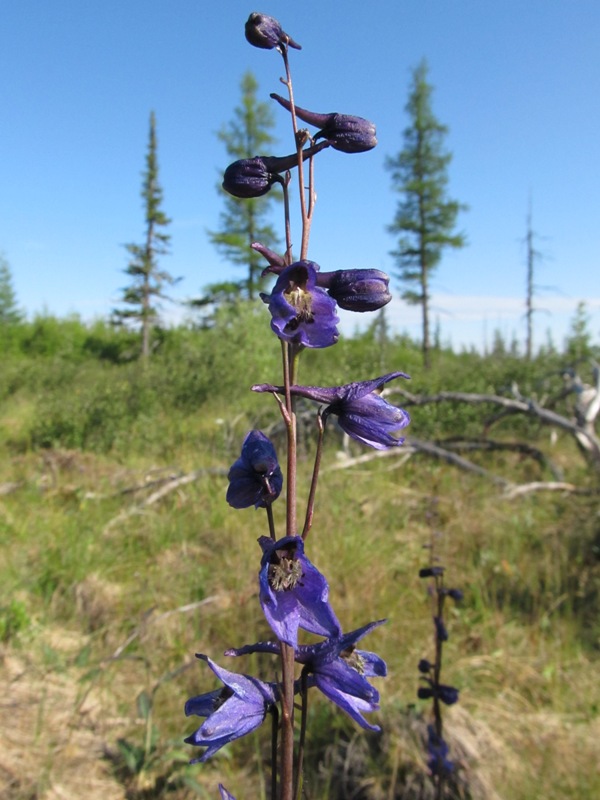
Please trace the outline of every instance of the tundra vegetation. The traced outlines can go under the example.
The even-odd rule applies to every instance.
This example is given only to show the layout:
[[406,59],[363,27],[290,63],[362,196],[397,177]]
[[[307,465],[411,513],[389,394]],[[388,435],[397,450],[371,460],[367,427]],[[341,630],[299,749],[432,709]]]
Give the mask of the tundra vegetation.
[[[270,753],[263,736],[252,734],[217,753],[203,768],[189,767],[190,749],[183,744],[182,701],[198,691],[196,650],[217,654],[247,636],[269,638],[257,601],[258,583],[251,570],[263,521],[252,511],[239,515],[224,502],[228,470],[248,429],[260,428],[276,443],[284,434],[276,408],[242,387],[272,380],[278,366],[263,304],[242,301],[221,307],[209,328],[191,325],[153,331],[154,357],[142,368],[137,334],[74,318],[16,317],[3,323],[0,383],[0,670],[4,690],[0,710],[0,794],[7,798],[212,798],[220,781],[237,797],[252,798]],[[388,663],[388,678],[380,683],[382,734],[366,734],[325,702],[312,703],[304,796],[311,798],[431,798],[424,743],[430,704],[417,699],[419,660],[432,657],[431,600],[417,570],[428,558],[423,548],[433,543],[452,584],[461,586],[465,598],[447,611],[451,636],[444,649],[444,679],[461,688],[461,702],[445,711],[445,732],[457,770],[446,790],[449,797],[563,800],[598,796],[600,536],[597,445],[593,417],[599,356],[581,308],[564,345],[543,347],[528,360],[516,344],[498,337],[487,354],[432,347],[430,370],[423,371],[420,343],[389,332],[382,317],[329,352],[306,352],[302,366],[315,385],[340,385],[352,374],[376,377],[401,367],[413,377],[397,398],[413,417],[404,448],[369,454],[339,434],[326,441],[321,474],[323,503],[317,506],[312,554],[335,587],[339,623],[388,617],[388,623],[370,632],[369,643]],[[303,430],[302,400],[299,404],[300,472],[311,473],[314,437]],[[341,526],[344,537],[326,535]]]

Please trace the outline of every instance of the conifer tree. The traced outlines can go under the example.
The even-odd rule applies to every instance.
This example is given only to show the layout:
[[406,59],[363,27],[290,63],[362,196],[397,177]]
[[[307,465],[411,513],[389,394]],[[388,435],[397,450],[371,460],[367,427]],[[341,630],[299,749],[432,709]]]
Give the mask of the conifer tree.
[[[277,247],[278,238],[272,225],[267,222],[270,205],[275,198],[281,198],[277,191],[271,191],[267,196],[250,199],[239,199],[228,194],[219,185],[219,192],[224,197],[225,210],[220,214],[220,231],[209,232],[211,241],[228,261],[247,269],[247,277],[239,283],[241,294],[252,300],[260,285],[260,274],[264,266],[264,259],[249,247],[252,242],[257,241],[272,249]],[[218,137],[224,144],[230,161],[251,158],[260,155],[269,155],[275,140],[271,133],[274,126],[274,117],[269,104],[257,100],[258,82],[249,70],[243,76],[241,82],[241,103],[234,110],[233,119],[218,131]]]
[[434,117],[431,104],[432,86],[428,82],[427,62],[423,61],[414,70],[406,110],[410,121],[403,134],[404,147],[397,156],[386,160],[386,167],[391,173],[393,187],[401,196],[393,222],[388,227],[389,232],[399,236],[397,249],[392,252],[398,266],[398,275],[403,291],[402,296],[409,304],[420,305],[422,309],[422,347],[424,366],[430,367],[431,339],[429,313],[431,296],[430,277],[440,261],[444,248],[462,248],[466,242],[463,234],[455,232],[457,215],[464,206],[448,198],[446,191],[448,181],[447,168],[453,156],[443,148],[444,137],[448,129]]
[[21,311],[18,307],[12,281],[12,276],[8,262],[4,256],[0,253],[0,325],[7,326],[19,323],[23,319],[23,315]]
[[149,140],[141,194],[145,217],[145,239],[142,245],[132,243],[124,245],[132,258],[124,272],[132,278],[131,284],[123,289],[122,301],[126,308],[113,310],[113,321],[120,324],[133,323],[139,326],[141,334],[141,356],[146,361],[151,351],[151,331],[159,319],[160,299],[168,299],[164,292],[165,285],[172,285],[178,281],[169,273],[159,268],[158,257],[169,252],[170,236],[163,231],[171,221],[161,209],[163,196],[158,177],[157,142],[155,113],[150,113]]

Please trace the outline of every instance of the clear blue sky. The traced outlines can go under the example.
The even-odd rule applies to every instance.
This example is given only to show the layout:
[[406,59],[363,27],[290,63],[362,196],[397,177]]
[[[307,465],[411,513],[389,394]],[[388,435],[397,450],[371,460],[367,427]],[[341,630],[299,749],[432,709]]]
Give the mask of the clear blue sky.
[[[274,0],[255,6],[238,0],[210,3],[199,0],[21,0],[4,6],[0,32],[1,120],[0,127],[0,248],[10,264],[19,301],[30,314],[46,309],[60,315],[76,311],[86,318],[107,314],[117,301],[128,257],[122,244],[143,239],[143,215],[139,196],[151,108],[157,115],[160,172],[165,210],[172,219],[172,255],[164,259],[164,268],[183,278],[175,293],[180,299],[198,294],[202,285],[242,274],[223,261],[209,243],[206,231],[217,227],[221,203],[215,187],[227,159],[215,135],[238,101],[241,74],[251,68],[264,96],[280,90],[281,60],[277,53],[257,50],[246,43],[242,30],[248,14],[255,9],[275,16],[304,49],[291,55],[297,103],[317,111],[337,111],[365,116],[377,124],[379,147],[367,154],[353,156],[327,151],[317,161],[318,201],[309,256],[324,268],[375,267],[393,272],[393,240],[384,228],[392,219],[396,202],[383,161],[401,148],[410,71],[424,56],[429,64],[435,114],[450,128],[446,146],[455,154],[450,170],[449,194],[470,207],[459,219],[470,246],[445,257],[434,279],[434,314],[455,345],[491,339],[494,328],[524,336],[525,222],[530,194],[538,248],[544,255],[537,268],[538,305],[551,313],[539,313],[535,326],[539,343],[549,327],[560,342],[578,300],[587,301],[596,340],[600,331],[600,97],[600,4],[595,0],[386,0],[295,3]],[[418,311],[395,302],[392,315],[397,326],[418,335]],[[280,154],[291,152],[287,114],[276,107]]]

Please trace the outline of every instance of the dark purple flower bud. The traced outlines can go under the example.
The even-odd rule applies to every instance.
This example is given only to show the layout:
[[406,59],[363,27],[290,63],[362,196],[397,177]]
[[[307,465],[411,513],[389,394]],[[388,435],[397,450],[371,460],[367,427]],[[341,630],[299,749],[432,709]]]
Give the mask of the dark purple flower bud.
[[266,618],[277,638],[296,648],[299,628],[323,636],[339,637],[341,633],[340,625],[328,601],[328,585],[326,579],[312,564],[304,554],[304,542],[299,536],[283,538],[276,542],[268,537],[260,537],[259,542],[263,551],[259,576],[260,601]]
[[206,661],[211,669],[224,684],[224,689],[209,692],[188,700],[185,705],[185,716],[194,715],[207,718],[201,727],[185,739],[186,743],[208,749],[192,763],[205,761],[226,744],[249,733],[261,725],[269,708],[277,701],[278,688],[276,684],[268,684],[249,676],[234,673],[220,667],[205,655],[197,656]]
[[437,734],[433,725],[428,725],[428,737],[427,748],[429,755],[428,765],[431,773],[435,775],[446,776],[453,771],[454,765],[448,758],[449,747],[443,738]]
[[419,578],[436,577],[443,576],[444,572],[444,567],[438,566],[422,568],[419,571]]
[[[375,126],[369,121],[360,117],[333,112],[329,113],[320,113],[308,111],[295,105],[295,113],[302,121],[320,128],[313,140],[324,138],[329,141],[334,149],[348,153],[357,153],[367,151],[375,147],[377,143]],[[291,105],[290,101],[272,92],[270,96],[286,109],[291,112]]]
[[239,160],[229,165],[225,171],[222,186],[229,194],[242,199],[259,197],[267,193],[275,182],[284,183],[279,173],[269,171],[264,159],[260,157]]
[[[298,165],[298,156],[296,152],[287,156],[279,157],[268,156],[262,157],[258,156],[248,159],[241,159],[229,165],[225,171],[222,186],[229,194],[242,199],[257,198],[267,193],[276,182],[283,184],[282,173]],[[329,145],[329,142],[321,142],[302,151],[302,157],[304,161]]]
[[279,22],[273,17],[257,12],[252,12],[245,24],[245,37],[250,44],[261,49],[271,49],[289,46],[296,49],[301,49],[301,45],[295,42],[288,34],[283,31]]
[[282,340],[312,348],[323,348],[335,344],[339,337],[337,326],[338,320],[335,301],[322,289],[316,286],[317,265],[312,262],[303,260],[286,267],[280,274],[270,295],[260,294],[263,301],[268,304],[272,319],[271,326],[276,335]]
[[424,679],[428,681],[429,686],[420,686],[417,693],[419,699],[429,699],[436,697],[442,702],[447,705],[451,705],[457,702],[459,698],[459,690],[454,687],[442,684],[436,684],[429,679]]
[[455,588],[451,588],[447,590],[448,597],[449,595],[454,601],[458,602],[462,601],[464,597],[464,593],[459,589]]
[[221,800],[236,800],[236,799],[233,795],[229,793],[225,787],[221,784],[219,784],[218,787],[220,792],[221,798]]
[[436,616],[434,619],[434,623],[436,632],[436,636],[439,642],[443,642],[448,640],[448,633],[443,620],[441,617]]
[[283,477],[273,444],[261,431],[253,430],[247,434],[244,440],[240,457],[230,468],[228,476],[229,484],[226,497],[228,504],[236,509],[247,508],[253,505],[257,508],[265,507],[275,501],[281,492],[283,484]]
[[351,269],[319,273],[317,277],[317,285],[326,288],[330,296],[334,298],[340,307],[347,310],[359,312],[364,312],[378,310],[390,302],[392,296],[389,291],[389,275],[377,269]]
[[[406,374],[401,372],[393,372],[371,381],[357,382],[335,387],[291,386],[290,390],[292,395],[305,397],[320,403],[328,403],[322,414],[324,420],[331,414],[337,415],[340,428],[354,439],[377,449],[384,449],[402,444],[404,440],[393,435],[408,425],[411,419],[405,410],[391,405],[381,397],[380,392],[385,384],[399,377],[409,378]],[[252,386],[252,391],[282,393],[284,388],[266,384]]]
[[440,700],[447,705],[451,705],[456,703],[459,698],[459,690],[454,687],[442,684],[438,684],[436,690]]
[[430,672],[432,668],[432,664],[426,659],[421,659],[418,664],[418,668],[419,672],[426,674]]

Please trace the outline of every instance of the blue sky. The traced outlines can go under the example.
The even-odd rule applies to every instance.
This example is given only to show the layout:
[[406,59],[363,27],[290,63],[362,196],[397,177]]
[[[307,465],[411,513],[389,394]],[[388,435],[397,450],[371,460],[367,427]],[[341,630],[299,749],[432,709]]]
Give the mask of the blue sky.
[[[46,309],[60,315],[76,312],[87,318],[104,315],[117,303],[127,257],[123,244],[143,239],[143,215],[139,196],[151,109],[156,111],[164,208],[171,218],[172,252],[162,266],[183,279],[174,293],[180,298],[197,295],[205,284],[243,274],[223,261],[208,241],[207,230],[217,228],[221,202],[215,187],[228,158],[215,134],[238,102],[240,77],[247,68],[255,73],[266,101],[270,91],[280,91],[281,58],[247,45],[242,26],[253,9],[275,16],[304,49],[291,55],[297,103],[314,110],[357,114],[376,122],[379,144],[373,152],[355,156],[327,151],[317,161],[318,200],[309,255],[325,269],[372,266],[393,273],[393,239],[386,231],[397,203],[383,161],[401,149],[410,72],[424,56],[428,60],[435,115],[450,128],[446,143],[454,155],[450,170],[449,194],[470,207],[459,219],[470,245],[445,256],[433,280],[433,315],[439,318],[443,336],[456,344],[490,342],[494,329],[524,337],[525,229],[528,200],[531,195],[537,248],[544,254],[537,266],[537,342],[545,341],[547,328],[560,343],[578,301],[586,301],[596,340],[600,332],[600,150],[597,137],[600,130],[600,4],[595,0],[372,0],[297,4],[275,0],[256,6],[234,0],[216,4],[194,0],[21,0],[4,8],[0,37],[1,122],[0,127],[0,247],[11,267],[19,300],[30,314]],[[390,312],[397,328],[419,335],[419,311],[395,300]],[[278,154],[292,152],[288,117],[277,107]]]

